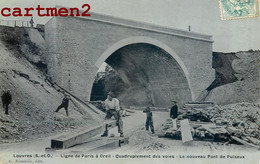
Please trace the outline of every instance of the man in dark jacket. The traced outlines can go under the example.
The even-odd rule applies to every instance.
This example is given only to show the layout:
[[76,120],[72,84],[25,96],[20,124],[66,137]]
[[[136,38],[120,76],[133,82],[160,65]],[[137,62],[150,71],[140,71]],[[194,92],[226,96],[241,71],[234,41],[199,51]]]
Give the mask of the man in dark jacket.
[[66,112],[66,115],[69,116],[68,109],[68,108],[70,97],[69,95],[65,95],[65,96],[62,101],[62,104],[59,106],[58,107],[56,111],[54,112],[58,112],[61,108],[64,108]]
[[172,119],[176,119],[178,116],[178,106],[176,105],[176,101],[172,101],[173,105],[171,108],[170,112],[170,116]]
[[1,99],[2,97],[3,108],[5,108],[5,114],[8,115],[8,107],[12,100],[12,97],[9,89],[2,95]]
[[173,105],[170,111],[170,116],[173,120],[172,119],[173,125],[173,129],[177,130],[177,123],[178,111],[178,107],[176,103],[176,101],[172,101]]
[[151,109],[148,107],[143,111],[143,112],[147,114],[146,125],[145,123],[146,130],[149,130],[149,125],[152,132],[153,134],[154,132],[154,130],[153,121]]

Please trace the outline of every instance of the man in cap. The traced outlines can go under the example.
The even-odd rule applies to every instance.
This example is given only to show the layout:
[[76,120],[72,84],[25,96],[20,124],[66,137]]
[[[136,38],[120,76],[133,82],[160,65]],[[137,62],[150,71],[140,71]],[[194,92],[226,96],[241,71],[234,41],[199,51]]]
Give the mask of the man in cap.
[[177,123],[176,123],[178,115],[178,107],[176,103],[176,101],[172,101],[173,105],[171,108],[170,112],[170,116],[173,120],[173,128],[176,129],[177,129]]
[[107,113],[106,115],[106,119],[110,119],[115,113],[115,112],[120,110],[119,101],[119,100],[115,98],[115,94],[114,93],[110,91],[108,94],[107,99],[105,101],[105,108]]
[[66,112],[66,115],[69,116],[68,109],[68,108],[70,97],[69,95],[65,95],[60,106],[59,105],[55,112],[57,112],[62,108],[64,108]]
[[1,98],[2,98],[3,108],[5,108],[5,114],[8,115],[8,107],[12,100],[12,97],[10,89],[9,89],[5,92],[4,93]]
[[119,105],[119,101],[116,97],[115,99],[115,95],[114,93],[110,91],[108,94],[107,99],[105,101],[105,107],[107,112],[106,117],[105,119],[109,119],[113,116],[114,116],[117,122],[118,129],[118,133],[120,133],[120,137],[123,137],[123,127],[122,114],[123,110],[121,110]]
[[142,111],[147,114],[146,122],[145,126],[147,131],[149,130],[149,126],[152,132],[153,133],[154,133],[154,129],[153,122],[152,113],[150,107],[148,107],[144,110]]
[[176,103],[176,101],[172,101],[173,105],[171,108],[170,112],[170,116],[172,119],[176,119],[178,115],[178,107]]

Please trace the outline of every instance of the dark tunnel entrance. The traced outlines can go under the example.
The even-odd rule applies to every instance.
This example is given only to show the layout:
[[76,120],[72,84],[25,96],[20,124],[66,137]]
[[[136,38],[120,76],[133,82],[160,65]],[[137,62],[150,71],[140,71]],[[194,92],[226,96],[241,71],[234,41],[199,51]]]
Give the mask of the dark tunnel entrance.
[[91,101],[98,100],[104,100],[108,91],[114,91],[121,104],[127,107],[134,106],[148,106],[169,107],[171,103],[171,100],[176,100],[180,106],[191,99],[191,94],[186,76],[177,61],[168,53],[162,49],[154,45],[145,43],[138,43],[125,46],[112,53],[105,61],[108,65],[105,72],[99,73],[93,85],[91,93]]

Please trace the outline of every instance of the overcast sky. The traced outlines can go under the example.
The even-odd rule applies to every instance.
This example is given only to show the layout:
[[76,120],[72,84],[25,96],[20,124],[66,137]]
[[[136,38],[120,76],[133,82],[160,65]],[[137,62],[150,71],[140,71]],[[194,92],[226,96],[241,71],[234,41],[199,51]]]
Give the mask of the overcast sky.
[[[0,7],[18,7],[22,8],[27,7],[37,7],[37,5],[41,5],[43,7],[54,7],[55,5],[59,5],[67,7],[76,7],[81,8],[82,5],[86,3],[90,4],[91,8],[91,12],[99,13],[123,18],[165,26],[180,29],[187,30],[189,25],[191,25],[191,30],[195,32],[212,35],[214,40],[213,49],[215,51],[227,52],[244,51],[251,49],[255,50],[260,49],[260,18],[255,18],[225,21],[220,20],[219,0],[91,0],[18,0],[0,0]],[[44,24],[51,18],[49,17],[39,18],[34,12],[34,19],[36,23]],[[30,20],[30,17],[13,17],[5,18],[1,17],[0,19],[25,20]]]

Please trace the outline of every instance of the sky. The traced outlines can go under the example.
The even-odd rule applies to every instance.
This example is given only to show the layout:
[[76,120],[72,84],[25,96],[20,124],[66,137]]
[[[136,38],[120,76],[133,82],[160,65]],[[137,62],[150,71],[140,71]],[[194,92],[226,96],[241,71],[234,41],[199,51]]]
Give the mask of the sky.
[[[81,8],[83,4],[89,4],[91,7],[90,11],[96,13],[114,16],[120,18],[133,20],[178,29],[187,30],[190,25],[192,33],[193,32],[205,34],[213,36],[214,43],[213,44],[213,51],[222,52],[229,52],[246,51],[250,49],[256,50],[260,49],[260,17],[254,18],[234,20],[224,21],[220,20],[219,0],[7,0],[0,0],[0,8],[7,7],[13,8],[18,7],[22,8],[27,7],[37,7],[37,5],[41,5],[41,7],[53,7],[57,5],[68,7],[76,7]],[[34,12],[34,23],[44,24],[51,18],[49,17],[40,18]],[[8,17],[8,18],[0,16],[0,19],[19,20],[29,21],[31,17]]]

